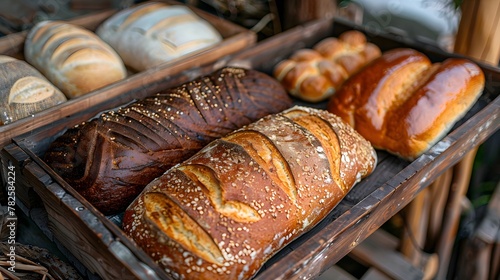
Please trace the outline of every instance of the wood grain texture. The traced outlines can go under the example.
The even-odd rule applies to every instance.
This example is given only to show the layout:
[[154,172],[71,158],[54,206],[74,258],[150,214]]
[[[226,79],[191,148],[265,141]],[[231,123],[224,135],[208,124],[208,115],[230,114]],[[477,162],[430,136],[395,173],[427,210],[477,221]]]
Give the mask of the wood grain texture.
[[461,9],[462,15],[458,31],[456,35],[454,51],[466,55],[495,66],[499,64],[500,60],[500,27],[500,1],[478,0],[480,1],[463,1]]

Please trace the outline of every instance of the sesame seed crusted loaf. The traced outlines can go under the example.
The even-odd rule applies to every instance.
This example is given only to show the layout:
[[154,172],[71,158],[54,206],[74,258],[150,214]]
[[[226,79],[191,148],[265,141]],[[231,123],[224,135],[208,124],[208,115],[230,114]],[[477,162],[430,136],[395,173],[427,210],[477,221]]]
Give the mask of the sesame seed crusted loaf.
[[279,112],[291,106],[291,100],[279,83],[271,77],[258,71],[227,67],[223,68],[208,76],[202,77],[178,87],[166,90],[118,109],[104,113],[99,117],[70,129],[52,143],[43,159],[77,191],[105,215],[123,211],[148,183],[174,165],[186,159],[211,141],[227,134],[266,115]]
[[354,185],[373,171],[378,160],[372,145],[336,116],[324,110],[296,106],[275,115],[267,116],[222,138],[213,141],[189,159],[175,166],[150,183],[124,213],[123,230],[168,273],[177,279],[248,279],[255,275],[267,259],[297,237],[314,226],[334,208]]

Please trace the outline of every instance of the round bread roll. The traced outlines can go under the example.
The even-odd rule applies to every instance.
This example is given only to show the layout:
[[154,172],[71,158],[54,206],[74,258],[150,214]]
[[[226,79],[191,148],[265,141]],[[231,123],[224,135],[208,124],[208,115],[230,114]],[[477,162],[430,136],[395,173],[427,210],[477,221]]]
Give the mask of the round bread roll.
[[81,27],[60,21],[44,21],[35,25],[28,33],[25,43],[25,59],[41,72],[69,98],[74,98],[110,84],[126,77],[126,69],[121,59],[113,49],[92,32]]
[[67,100],[64,94],[52,84],[38,71],[33,67],[24,61],[13,58],[8,56],[0,55],[0,125],[4,125],[29,116],[63,102]]
[[121,11],[108,19],[97,29],[96,33],[117,51],[124,61],[126,65],[138,71],[146,70],[180,57],[209,47],[220,42],[223,38],[216,29],[185,6],[151,2]]
[[345,82],[341,89],[331,98],[328,104],[328,110],[339,116],[353,127],[377,148],[382,149],[408,160],[412,160],[424,153],[444,136],[453,126],[473,105],[481,94],[484,87],[485,78],[481,68],[474,63],[465,59],[451,58],[439,63],[432,63],[424,54],[412,49],[396,49],[386,52],[371,64]]

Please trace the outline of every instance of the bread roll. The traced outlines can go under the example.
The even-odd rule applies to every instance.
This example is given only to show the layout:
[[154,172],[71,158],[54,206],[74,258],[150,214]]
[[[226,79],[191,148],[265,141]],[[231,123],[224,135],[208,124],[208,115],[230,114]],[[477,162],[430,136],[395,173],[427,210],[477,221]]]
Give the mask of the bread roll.
[[334,94],[337,89],[341,86],[343,82],[364,66],[381,55],[381,51],[377,46],[366,41],[365,35],[361,32],[352,30],[343,33],[337,38],[330,37],[323,40],[318,43],[311,49],[300,49],[293,53],[291,57],[283,61],[276,65],[273,75],[282,83],[285,88],[291,95],[308,102],[319,102],[327,99]]
[[99,117],[69,130],[63,135],[51,144],[44,157],[46,162],[91,203],[106,215],[123,211],[148,183],[172,166],[189,157],[211,141],[266,115],[281,111],[291,106],[291,101],[286,92],[275,79],[257,71],[232,68],[223,68],[212,75],[200,78],[175,88],[169,89],[116,110],[104,113]]
[[349,79],[328,103],[328,110],[338,115],[353,127],[377,148],[382,149],[408,160],[412,160],[422,154],[443,137],[462,116],[471,108],[482,92],[485,80],[482,70],[474,63],[465,59],[450,58],[440,63],[433,63],[423,54],[411,49],[395,49],[386,52],[371,64]]
[[155,67],[161,64],[214,45],[222,41],[222,37],[216,29],[185,6],[151,2],[121,11],[108,19],[97,29],[96,33],[116,50],[128,66],[140,72]]
[[27,34],[24,52],[26,60],[41,72],[69,98],[74,98],[110,84],[126,77],[126,69],[121,59],[115,51],[92,32],[81,27],[60,21],[44,21],[35,25]]
[[0,55],[0,125],[4,125],[29,116],[63,102],[67,100],[64,94],[47,80],[42,74],[33,67],[24,61],[13,58],[8,56]]
[[373,171],[376,165],[376,154],[370,144],[339,118],[327,111],[303,107],[294,107],[278,114],[266,117],[222,138],[212,142],[188,160],[174,167],[148,185],[136,200],[128,207],[123,220],[123,230],[162,267],[176,279],[250,279],[272,255],[323,219],[341,200],[354,185]]

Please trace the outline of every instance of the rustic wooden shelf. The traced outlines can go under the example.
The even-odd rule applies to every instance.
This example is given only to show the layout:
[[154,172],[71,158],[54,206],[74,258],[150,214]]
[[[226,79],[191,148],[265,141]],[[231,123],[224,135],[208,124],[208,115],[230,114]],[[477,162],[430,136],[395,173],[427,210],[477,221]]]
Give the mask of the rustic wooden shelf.
[[[500,128],[500,72],[498,68],[479,63],[486,75],[486,86],[480,98],[471,110],[453,127],[452,131],[423,155],[411,163],[378,150],[379,163],[374,173],[354,187],[343,201],[320,223],[279,252],[267,263],[255,278],[260,279],[308,279],[316,277],[351,251],[390,218],[408,204],[412,199],[445,171],[463,158],[466,153],[482,143]],[[86,201],[41,160],[40,156],[44,153],[50,143],[67,128],[99,113],[100,108],[89,108],[52,123],[27,135],[15,137],[14,142],[3,149],[0,156],[4,164],[13,164],[24,179],[19,183],[30,185],[41,198],[48,213],[50,226],[55,238],[65,245],[85,266],[105,279],[149,279],[168,278],[165,273],[122,232],[119,226],[120,216],[106,217]],[[365,32],[362,28],[338,20],[324,19],[303,25],[277,35],[235,55],[229,59],[225,58],[214,64],[192,69],[165,81],[161,86],[173,86],[226,65],[243,66],[270,73],[276,64],[287,57],[295,50],[313,45],[325,37],[336,36],[347,30],[358,29]],[[432,61],[441,61],[446,58],[459,56],[425,46],[418,46],[401,38],[388,37],[378,34],[366,33],[369,40],[385,50],[401,47],[411,47],[427,54]],[[326,104],[307,104],[296,100],[297,104],[324,108]]]

